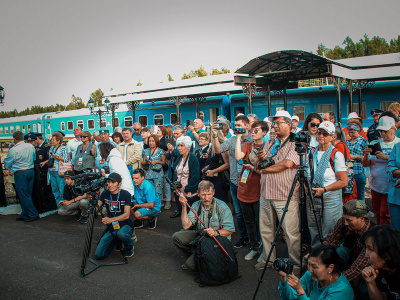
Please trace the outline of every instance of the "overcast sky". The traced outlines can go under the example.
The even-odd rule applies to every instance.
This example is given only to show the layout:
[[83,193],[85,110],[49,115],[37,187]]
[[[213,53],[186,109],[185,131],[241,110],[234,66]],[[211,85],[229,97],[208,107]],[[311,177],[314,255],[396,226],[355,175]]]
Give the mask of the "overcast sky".
[[400,1],[340,0],[331,1],[315,0],[290,1],[196,0],[153,1],[149,0],[78,0],[37,0],[33,1],[0,0],[0,29],[1,34],[0,51],[0,85],[6,89],[5,105],[0,109],[8,111],[15,109],[21,110],[33,105],[68,104],[73,94],[88,102],[90,93],[99,88],[109,95],[111,89],[129,91],[139,80],[144,84],[166,81],[169,72],[175,80],[179,80],[183,73],[204,66],[206,70],[224,67],[234,71],[254,57],[278,50],[295,49],[315,52],[319,43],[331,48],[342,43],[347,35],[357,42],[366,33],[371,37],[378,35],[389,40],[400,35]]

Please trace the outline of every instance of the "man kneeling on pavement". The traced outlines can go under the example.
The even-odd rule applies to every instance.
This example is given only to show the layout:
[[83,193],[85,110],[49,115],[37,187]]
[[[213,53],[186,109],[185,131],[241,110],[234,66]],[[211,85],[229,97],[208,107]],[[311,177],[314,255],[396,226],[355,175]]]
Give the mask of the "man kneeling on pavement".
[[120,188],[122,184],[122,177],[117,173],[112,173],[107,177],[108,190],[103,191],[98,202],[98,206],[100,207],[105,203],[107,212],[107,216],[102,219],[102,223],[107,226],[107,231],[100,240],[95,252],[95,259],[100,260],[106,258],[110,253],[116,249],[116,244],[117,240],[122,241],[124,248],[124,257],[130,257],[134,255],[134,243],[131,237],[133,230],[133,223],[130,218],[131,198],[131,194],[127,191]]
[[[200,218],[208,228],[205,231],[210,237],[219,235],[224,236],[230,239],[230,236],[235,230],[233,218],[231,211],[227,205],[222,201],[213,197],[215,192],[213,183],[203,180],[198,184],[198,194],[201,200],[195,202],[192,207],[194,211],[198,214]],[[188,214],[186,209],[182,209],[181,216],[181,220],[183,229],[173,234],[172,238],[175,245],[182,253],[187,258],[185,263],[182,265],[182,269],[196,270],[196,265],[194,257],[194,250],[190,243],[196,239],[197,231],[204,228],[202,224],[196,218],[191,210]],[[180,195],[179,200],[184,208],[187,202],[186,196]]]
[[61,206],[57,213],[60,215],[75,215],[78,222],[79,220],[81,224],[87,223],[88,213],[89,208],[90,204],[88,200],[86,199],[87,197],[86,193],[82,195],[79,195],[75,188],[75,182],[72,178],[76,175],[73,171],[65,171],[64,177],[66,184],[64,188],[63,201],[60,201],[59,206]]
[[135,228],[143,228],[143,220],[148,220],[149,224],[149,229],[155,229],[157,221],[157,216],[160,212],[161,208],[161,201],[159,196],[154,186],[147,180],[145,180],[145,173],[143,169],[134,169],[132,176],[134,184],[134,194],[133,205],[131,209],[131,215],[135,222]]

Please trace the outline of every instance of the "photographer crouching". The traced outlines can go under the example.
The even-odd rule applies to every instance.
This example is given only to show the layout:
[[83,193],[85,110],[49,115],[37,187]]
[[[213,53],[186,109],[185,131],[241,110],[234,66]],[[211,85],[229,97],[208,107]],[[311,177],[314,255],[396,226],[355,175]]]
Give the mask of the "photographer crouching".
[[[231,234],[235,231],[233,217],[229,208],[223,201],[214,198],[214,186],[210,181],[202,180],[198,186],[198,194],[200,198],[200,201],[195,202],[192,207],[193,209],[208,228],[204,229],[202,225],[196,218],[196,217],[191,210],[188,214],[186,209],[182,209],[181,214],[181,220],[183,229],[173,234],[172,238],[175,245],[182,253],[186,258],[186,262],[182,265],[182,269],[196,270],[196,264],[193,249],[195,249],[193,242],[198,235],[198,231],[203,229],[210,237],[221,235],[227,237],[229,240]],[[182,193],[179,198],[180,203],[184,207],[186,206],[187,200],[185,196]]]
[[124,257],[132,257],[134,253],[134,243],[131,237],[133,230],[133,223],[130,218],[131,200],[131,195],[128,191],[121,189],[122,179],[118,173],[111,173],[107,179],[108,190],[105,190],[100,196],[98,203],[99,207],[105,203],[107,212],[107,216],[102,219],[102,223],[106,225],[109,229],[101,238],[95,252],[95,259],[100,260],[106,258],[110,253],[116,249],[116,238],[124,243]]

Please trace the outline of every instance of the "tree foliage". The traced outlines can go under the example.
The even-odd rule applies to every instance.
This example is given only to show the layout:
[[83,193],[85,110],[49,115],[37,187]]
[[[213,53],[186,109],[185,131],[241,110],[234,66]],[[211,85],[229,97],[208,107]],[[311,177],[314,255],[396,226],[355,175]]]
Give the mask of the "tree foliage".
[[142,86],[144,84],[140,82],[140,79],[139,82],[135,85],[138,86]]
[[174,80],[171,75],[172,74],[168,74],[167,77],[168,81],[174,81]]
[[191,70],[188,74],[184,73],[181,78],[182,80],[187,79],[198,77],[202,77],[210,75],[216,75],[221,74],[230,73],[230,70],[223,67],[219,70],[216,68],[212,69],[209,73],[205,70],[203,66],[200,66],[200,68],[196,70]]
[[103,91],[99,88],[90,95],[91,99],[94,101],[95,107],[99,107],[102,106],[102,99],[104,95]]
[[400,35],[396,38],[393,39],[388,43],[385,39],[378,36],[374,36],[371,40],[366,33],[363,39],[361,39],[357,42],[354,42],[348,35],[345,39],[342,44],[345,47],[336,46],[332,49],[326,48],[322,43],[318,45],[317,54],[334,60],[355,57],[384,54],[400,52]]

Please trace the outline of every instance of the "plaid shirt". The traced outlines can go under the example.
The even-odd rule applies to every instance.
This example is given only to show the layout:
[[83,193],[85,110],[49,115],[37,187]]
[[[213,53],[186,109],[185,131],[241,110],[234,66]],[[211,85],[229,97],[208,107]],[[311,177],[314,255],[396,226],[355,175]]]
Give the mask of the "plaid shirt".
[[369,228],[376,225],[368,219],[362,229],[357,232],[352,232],[348,230],[347,226],[345,226],[345,220],[342,216],[337,222],[333,230],[328,234],[323,243],[331,245],[335,247],[342,246],[346,247],[352,250],[357,257],[354,261],[350,268],[342,272],[345,277],[350,281],[355,279],[360,276],[362,271],[365,267],[369,265],[369,260],[366,254],[366,249],[364,244],[362,238],[365,232],[369,230]]
[[[364,154],[364,150],[366,146],[368,143],[367,139],[366,139],[360,135],[352,144],[350,139],[348,142],[347,140],[347,144],[349,148],[351,156],[352,155],[359,155],[363,156]],[[364,168],[362,165],[362,161],[357,159],[353,161],[354,166],[353,168],[354,174],[360,174],[358,173],[364,172]]]

